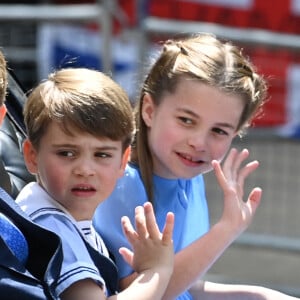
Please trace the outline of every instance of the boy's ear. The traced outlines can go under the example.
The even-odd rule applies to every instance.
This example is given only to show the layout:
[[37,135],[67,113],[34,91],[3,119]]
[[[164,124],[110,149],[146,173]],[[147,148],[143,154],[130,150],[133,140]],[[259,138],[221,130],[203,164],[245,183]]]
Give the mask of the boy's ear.
[[144,121],[147,126],[150,127],[152,122],[154,110],[155,110],[155,105],[151,96],[152,95],[146,94],[145,94],[143,98],[142,109],[141,113]]
[[28,170],[31,174],[37,174],[37,152],[30,141],[27,139],[26,139],[23,144],[23,151],[24,159],[26,166]]
[[123,156],[122,157],[121,168],[121,172],[120,177],[122,177],[125,169],[130,157],[131,151],[131,147],[129,146],[124,152]]
[[4,118],[6,114],[7,110],[5,105],[4,104],[0,106],[0,125],[1,125]]

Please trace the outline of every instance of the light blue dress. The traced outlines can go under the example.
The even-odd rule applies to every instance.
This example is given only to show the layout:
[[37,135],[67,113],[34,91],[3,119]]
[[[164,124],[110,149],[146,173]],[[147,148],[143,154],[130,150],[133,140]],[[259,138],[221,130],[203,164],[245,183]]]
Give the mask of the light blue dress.
[[[173,239],[175,252],[179,251],[206,233],[209,229],[209,216],[205,192],[204,182],[202,174],[191,179],[166,179],[158,176],[154,176],[154,198],[155,212],[159,229],[163,229],[167,212],[174,212],[175,216],[175,223]],[[113,255],[117,264],[120,278],[126,277],[133,272],[130,266],[126,263],[118,252],[119,248],[123,246],[130,247],[123,233],[120,220],[123,215],[128,216],[134,225],[134,211],[136,206],[142,205],[148,200],[145,191],[138,168],[129,163],[126,168],[124,176],[118,180],[116,187],[111,196],[99,205],[96,211],[93,222],[96,229],[100,234],[109,250]],[[181,300],[193,299],[187,291],[176,299]]]

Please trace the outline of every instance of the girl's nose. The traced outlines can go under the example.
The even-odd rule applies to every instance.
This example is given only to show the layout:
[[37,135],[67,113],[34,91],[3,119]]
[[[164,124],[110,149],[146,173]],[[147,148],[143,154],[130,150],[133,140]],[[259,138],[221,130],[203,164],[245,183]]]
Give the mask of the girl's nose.
[[198,131],[198,133],[191,135],[188,140],[188,144],[192,147],[197,151],[204,152],[207,146],[207,135],[204,133],[199,133]]

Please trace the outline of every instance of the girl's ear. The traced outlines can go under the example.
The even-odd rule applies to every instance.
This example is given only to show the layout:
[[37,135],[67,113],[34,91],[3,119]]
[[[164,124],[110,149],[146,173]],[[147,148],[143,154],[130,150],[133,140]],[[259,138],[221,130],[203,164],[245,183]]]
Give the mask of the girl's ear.
[[124,151],[124,155],[123,153],[122,159],[120,171],[120,177],[122,177],[124,173],[124,171],[129,160],[131,152],[131,148],[130,146]]
[[37,152],[30,141],[27,139],[26,139],[23,144],[23,151],[24,159],[26,166],[28,170],[31,174],[37,174],[38,167],[37,166]]
[[144,121],[147,126],[150,127],[152,122],[155,109],[155,105],[151,96],[152,95],[146,94],[145,94],[143,98],[142,109],[141,113]]

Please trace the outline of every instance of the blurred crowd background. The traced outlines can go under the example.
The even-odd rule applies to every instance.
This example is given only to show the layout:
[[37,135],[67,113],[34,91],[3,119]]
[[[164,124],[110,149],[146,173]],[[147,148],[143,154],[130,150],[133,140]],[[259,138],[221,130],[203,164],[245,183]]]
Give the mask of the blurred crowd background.
[[[250,228],[232,245],[207,274],[207,278],[224,282],[237,282],[258,284],[272,287],[300,297],[300,230],[298,222],[300,209],[300,161],[299,157],[300,118],[300,0],[272,0],[123,0],[81,1],[0,1],[0,46],[7,58],[9,67],[15,74],[27,92],[50,72],[55,69],[67,66],[83,66],[99,69],[111,75],[125,88],[134,104],[145,71],[161,42],[165,39],[195,32],[210,32],[225,40],[229,40],[242,47],[244,52],[249,56],[268,80],[270,100],[266,103],[263,116],[256,119],[247,136],[235,141],[236,147],[248,147],[251,152],[251,158],[260,160],[260,169],[249,179],[247,189],[257,185],[262,187],[264,192],[262,203]],[[207,191],[212,224],[219,217],[222,210],[222,198],[213,174],[206,175]]]

